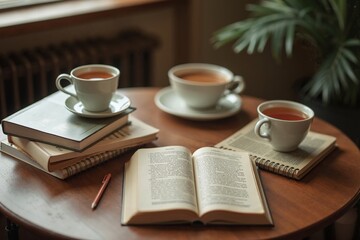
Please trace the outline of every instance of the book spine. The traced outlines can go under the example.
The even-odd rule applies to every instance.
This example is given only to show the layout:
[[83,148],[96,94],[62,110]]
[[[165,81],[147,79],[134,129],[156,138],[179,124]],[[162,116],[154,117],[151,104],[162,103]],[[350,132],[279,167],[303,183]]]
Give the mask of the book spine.
[[117,150],[104,152],[94,156],[88,157],[81,161],[75,164],[60,170],[59,170],[55,172],[59,172],[64,179],[69,177],[86,170],[92,167],[100,164],[109,160],[126,152],[130,150],[134,149],[134,147],[131,147],[127,148],[119,149]]

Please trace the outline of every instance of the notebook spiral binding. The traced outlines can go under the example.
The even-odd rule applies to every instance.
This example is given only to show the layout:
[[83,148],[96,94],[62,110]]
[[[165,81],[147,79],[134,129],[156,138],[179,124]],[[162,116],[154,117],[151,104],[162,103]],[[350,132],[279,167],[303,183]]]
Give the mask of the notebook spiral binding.
[[292,178],[297,175],[297,174],[299,170],[298,168],[290,167],[287,165],[282,164],[273,162],[269,160],[255,156],[250,154],[250,158],[256,162],[256,165],[262,169],[272,172],[282,175]]
[[116,157],[128,151],[135,149],[137,147],[126,147],[128,148],[119,149],[111,151],[107,151],[93,156],[88,157],[81,161],[73,165],[60,170],[59,170],[64,177],[65,178],[67,178],[74,175],[78,173],[86,170],[92,167]]
[[[255,156],[255,155],[250,154],[250,156],[251,160],[255,161],[256,165],[260,168],[264,170],[272,172],[278,174],[288,177],[292,178],[297,175],[297,174],[299,170],[298,168],[290,167],[290,166],[274,162],[271,161],[267,159]],[[222,149],[234,151],[237,151],[235,150],[230,148],[224,147],[219,147]]]

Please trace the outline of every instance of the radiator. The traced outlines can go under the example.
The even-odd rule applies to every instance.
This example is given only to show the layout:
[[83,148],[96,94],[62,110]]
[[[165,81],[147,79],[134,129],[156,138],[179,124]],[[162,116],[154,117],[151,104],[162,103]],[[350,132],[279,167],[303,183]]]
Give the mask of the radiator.
[[113,65],[119,68],[121,72],[119,82],[119,87],[151,86],[152,54],[158,44],[157,39],[138,31],[126,31],[112,38],[93,38],[71,42],[66,42],[54,45],[0,55],[0,119],[1,119],[22,108],[56,91],[55,80],[60,73],[69,73],[72,68],[85,64],[97,63]]

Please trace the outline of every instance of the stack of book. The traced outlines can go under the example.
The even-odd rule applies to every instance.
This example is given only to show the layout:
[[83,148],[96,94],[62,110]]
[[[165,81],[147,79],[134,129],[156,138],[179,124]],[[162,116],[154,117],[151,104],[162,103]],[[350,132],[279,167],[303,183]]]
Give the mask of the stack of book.
[[61,92],[57,92],[7,117],[1,121],[2,129],[5,136],[2,137],[0,151],[4,153],[12,156],[60,179],[64,179],[90,168],[115,157],[127,151],[138,147],[155,140],[159,130],[141,121],[130,114],[136,109],[131,106],[119,114],[111,117],[103,118],[86,118],[76,115],[65,108],[64,103],[68,96]]

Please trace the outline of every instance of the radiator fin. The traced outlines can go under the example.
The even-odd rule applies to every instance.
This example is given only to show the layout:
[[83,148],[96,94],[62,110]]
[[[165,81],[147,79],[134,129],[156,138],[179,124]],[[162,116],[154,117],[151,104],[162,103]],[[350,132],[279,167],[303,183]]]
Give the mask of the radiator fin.
[[152,36],[150,36],[139,31],[127,31],[119,34],[115,37],[111,38],[94,38],[65,43],[11,53],[4,55],[0,55],[0,95],[1,119],[22,108],[56,91],[55,80],[60,73],[69,73],[71,69],[80,65],[95,63],[109,64],[118,67],[121,72],[119,82],[119,87],[151,86],[152,66],[152,55],[158,44],[158,40]]

